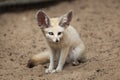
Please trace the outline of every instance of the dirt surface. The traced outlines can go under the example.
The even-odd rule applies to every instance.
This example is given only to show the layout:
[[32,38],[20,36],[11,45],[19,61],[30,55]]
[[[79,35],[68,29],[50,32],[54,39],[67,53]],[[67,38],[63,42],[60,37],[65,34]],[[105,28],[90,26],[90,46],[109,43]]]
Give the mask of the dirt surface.
[[67,65],[61,73],[47,74],[44,73],[45,69],[43,65],[39,65],[31,69],[26,67],[28,61],[31,56],[40,52],[47,49],[46,43],[44,39],[43,35],[36,23],[35,16],[37,9],[33,10],[35,9],[25,11],[13,12],[8,13],[0,14],[0,80],[120,80],[120,1],[118,0],[75,0],[77,1],[67,2],[63,2],[59,4],[52,6],[44,8],[42,9],[51,17],[60,16],[68,11],[72,9],[74,12],[73,19],[71,24],[77,29],[87,48],[86,49],[86,53],[88,61],[84,63],[82,63],[78,66],[75,66]]

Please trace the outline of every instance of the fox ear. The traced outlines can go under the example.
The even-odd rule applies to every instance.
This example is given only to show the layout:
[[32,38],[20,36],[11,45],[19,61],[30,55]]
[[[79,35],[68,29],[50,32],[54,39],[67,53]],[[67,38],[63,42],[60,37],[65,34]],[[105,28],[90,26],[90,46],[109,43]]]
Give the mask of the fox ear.
[[62,16],[59,23],[60,26],[65,27],[69,26],[70,23],[72,19],[72,11],[69,11],[69,12]]
[[50,23],[49,17],[44,13],[46,12],[44,12],[40,10],[40,11],[37,12],[37,22],[39,27],[41,28],[45,28],[49,27]]

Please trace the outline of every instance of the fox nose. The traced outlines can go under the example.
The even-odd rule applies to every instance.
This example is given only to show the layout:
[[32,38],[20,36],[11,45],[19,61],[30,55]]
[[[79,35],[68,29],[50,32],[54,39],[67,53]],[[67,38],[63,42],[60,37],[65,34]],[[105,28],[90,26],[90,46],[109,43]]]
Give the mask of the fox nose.
[[56,42],[59,42],[58,38],[57,40],[56,38]]

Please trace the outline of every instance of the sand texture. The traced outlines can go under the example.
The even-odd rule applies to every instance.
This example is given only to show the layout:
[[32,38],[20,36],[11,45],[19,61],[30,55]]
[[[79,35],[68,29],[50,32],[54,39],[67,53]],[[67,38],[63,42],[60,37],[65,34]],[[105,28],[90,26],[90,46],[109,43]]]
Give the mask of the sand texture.
[[62,73],[46,74],[45,73],[45,67],[42,65],[35,66],[35,67],[30,69],[26,67],[28,61],[31,56],[40,52],[48,49],[44,38],[42,33],[40,29],[37,25],[36,22],[35,15],[38,9],[32,9],[24,11],[12,12],[1,14],[0,15],[0,80],[120,80],[120,0],[75,0],[77,1],[66,2],[62,2],[58,4],[49,7],[43,8],[41,9],[43,10],[51,17],[61,16],[62,15],[68,11],[72,9],[74,13],[72,22],[71,23],[77,30],[79,33],[86,46],[86,50],[85,52],[87,56],[88,61],[84,63],[82,63],[78,66],[66,65]]

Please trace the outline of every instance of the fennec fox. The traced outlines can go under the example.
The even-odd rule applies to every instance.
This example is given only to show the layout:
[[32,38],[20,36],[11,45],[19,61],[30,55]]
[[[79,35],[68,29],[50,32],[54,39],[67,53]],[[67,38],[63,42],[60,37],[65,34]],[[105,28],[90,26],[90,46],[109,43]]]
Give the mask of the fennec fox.
[[[82,59],[84,54],[83,53],[85,49],[84,43],[83,42],[80,37],[78,33],[70,24],[70,23],[72,19],[72,11],[70,11],[64,15],[60,17],[56,18],[50,18],[45,14],[46,13],[45,12],[41,11],[41,10],[37,12],[37,19],[38,25],[41,29],[43,33],[50,48],[50,50],[48,51],[41,52],[41,53],[34,56],[30,59],[28,63],[28,67],[32,67],[41,63],[45,63],[50,60],[49,68],[45,70],[47,71],[44,72],[48,73],[61,72],[66,61],[67,62],[72,62],[72,64],[77,65],[79,64],[78,60]],[[59,55],[59,53],[60,53],[58,65],[56,69],[54,69],[54,60],[55,54]]]

